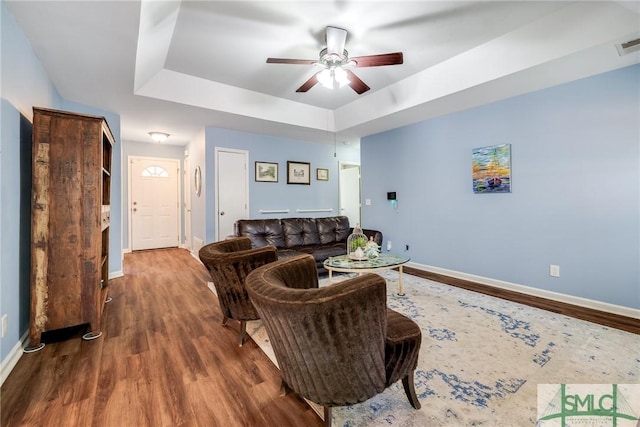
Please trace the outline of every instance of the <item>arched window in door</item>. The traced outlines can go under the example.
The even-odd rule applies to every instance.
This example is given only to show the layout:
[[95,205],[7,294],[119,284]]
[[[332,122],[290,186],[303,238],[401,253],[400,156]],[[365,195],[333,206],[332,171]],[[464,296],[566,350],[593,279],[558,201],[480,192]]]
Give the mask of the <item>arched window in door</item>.
[[160,177],[167,178],[169,177],[168,173],[163,167],[159,166],[150,166],[146,168],[142,172],[141,176],[146,177]]

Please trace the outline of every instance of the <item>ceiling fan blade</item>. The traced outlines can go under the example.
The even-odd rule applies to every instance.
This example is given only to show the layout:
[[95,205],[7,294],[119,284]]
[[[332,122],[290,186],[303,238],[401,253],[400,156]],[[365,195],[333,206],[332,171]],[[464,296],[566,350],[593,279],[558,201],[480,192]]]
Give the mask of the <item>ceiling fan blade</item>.
[[345,44],[346,43],[347,31],[343,29],[335,27],[328,26],[326,30],[326,35],[327,53],[331,55],[333,53],[343,57]]
[[362,80],[351,71],[350,70],[346,70],[347,73],[349,77],[349,85],[356,93],[361,94],[371,89],[370,88],[370,87],[365,84]]
[[306,92],[318,83],[317,74],[319,73],[316,73],[310,78],[300,87],[295,91],[297,92]]
[[267,63],[282,64],[294,64],[309,65],[313,64],[317,62],[317,60],[309,60],[297,59],[277,58],[267,58]]
[[356,67],[369,67],[376,66],[395,65],[403,63],[403,52],[397,52],[393,53],[383,54],[355,57],[349,59],[356,62]]

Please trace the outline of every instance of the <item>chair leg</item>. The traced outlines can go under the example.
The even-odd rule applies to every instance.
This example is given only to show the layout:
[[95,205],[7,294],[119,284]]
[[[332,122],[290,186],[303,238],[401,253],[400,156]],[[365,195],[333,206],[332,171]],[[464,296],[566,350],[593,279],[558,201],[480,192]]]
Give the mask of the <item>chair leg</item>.
[[292,392],[292,390],[284,380],[281,381],[280,392],[280,396],[283,397],[287,395]]
[[327,406],[324,406],[324,426],[327,427],[331,427],[332,423],[332,411],[331,407]]
[[405,392],[411,405],[416,409],[420,409],[421,405],[418,399],[415,391],[414,382],[414,370],[402,379]]
[[246,326],[247,322],[243,320],[243,321],[240,322],[240,327],[239,342],[239,346],[242,347],[244,342],[244,338],[246,333]]

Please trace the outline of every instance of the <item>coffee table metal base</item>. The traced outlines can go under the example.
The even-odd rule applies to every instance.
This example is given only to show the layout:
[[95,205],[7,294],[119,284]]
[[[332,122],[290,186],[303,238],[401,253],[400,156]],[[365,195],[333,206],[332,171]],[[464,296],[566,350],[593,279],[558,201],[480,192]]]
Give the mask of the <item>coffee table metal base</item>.
[[377,271],[397,268],[399,273],[398,282],[398,296],[404,296],[403,277],[403,265],[408,262],[411,258],[398,256],[387,254],[381,254],[378,259],[370,261],[353,261],[345,256],[333,257],[326,259],[323,264],[329,275],[329,284],[332,284],[332,272],[356,273],[360,275]]
[[[356,270],[358,271],[351,270],[347,271],[345,270],[331,269],[327,269],[329,274],[329,284],[333,283],[332,282],[332,271],[350,273],[356,273],[359,275],[370,272],[373,272],[377,270],[392,269],[396,267],[385,267],[381,268],[367,270]],[[402,277],[403,273],[403,266],[401,265],[397,267],[399,272],[398,285],[398,291],[397,296],[405,296]]]

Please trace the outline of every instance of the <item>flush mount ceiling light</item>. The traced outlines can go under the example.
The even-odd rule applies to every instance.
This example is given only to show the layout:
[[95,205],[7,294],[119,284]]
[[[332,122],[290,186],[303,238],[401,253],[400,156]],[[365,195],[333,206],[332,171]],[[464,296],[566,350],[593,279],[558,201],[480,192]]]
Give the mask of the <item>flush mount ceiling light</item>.
[[155,132],[150,132],[148,133],[151,138],[156,142],[160,143],[165,141],[170,135],[170,134],[162,132],[158,132],[154,131]]

